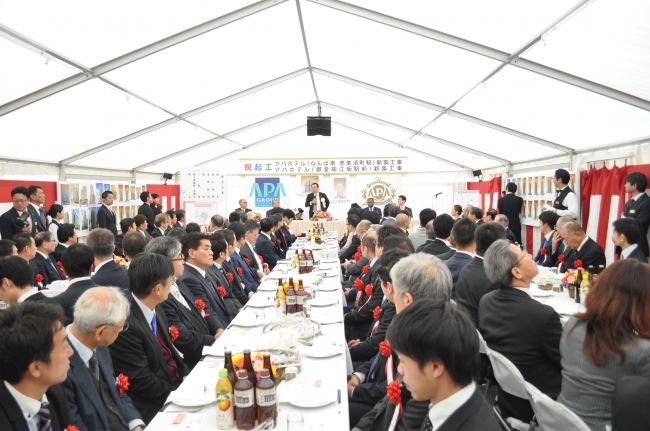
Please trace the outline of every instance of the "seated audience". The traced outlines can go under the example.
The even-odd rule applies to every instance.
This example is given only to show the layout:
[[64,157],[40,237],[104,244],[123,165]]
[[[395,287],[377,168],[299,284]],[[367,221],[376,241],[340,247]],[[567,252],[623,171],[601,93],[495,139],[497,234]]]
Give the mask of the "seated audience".
[[437,256],[445,254],[451,251],[449,240],[454,223],[452,217],[447,214],[441,214],[434,219],[431,223],[433,232],[430,231],[429,222],[427,225],[427,240],[434,239],[430,241],[419,251]]
[[585,269],[591,266],[597,267],[601,265],[606,266],[606,259],[602,247],[593,240],[588,237],[580,225],[574,222],[570,222],[563,225],[559,230],[563,240],[568,249],[574,251],[566,256],[565,261],[566,268],[574,268],[576,260],[581,260]]
[[560,344],[562,373],[561,392],[558,400],[581,418],[591,430],[602,431],[611,420],[612,398],[616,384],[621,378],[629,376],[650,378],[650,321],[647,316],[650,305],[650,295],[647,282],[650,278],[650,266],[631,259],[624,259],[613,264],[602,272],[586,298],[586,311],[571,318],[564,327]]
[[[212,235],[210,240],[211,246],[213,263],[206,270],[206,272],[216,286],[226,306],[230,320],[234,319],[243,307],[234,293],[235,288],[239,288],[235,286],[229,281],[223,266],[228,254],[228,245],[225,239],[219,231]],[[234,276],[230,275],[234,280]]]
[[220,214],[219,216],[218,214],[211,217],[210,222],[208,229],[208,233],[210,233],[218,231],[224,229],[224,219]]
[[345,246],[340,250],[339,255],[339,259],[342,264],[347,260],[351,259],[356,252],[358,247],[361,243],[360,238],[356,234],[356,227],[360,221],[360,217],[356,215],[352,214],[347,216],[346,222],[346,226],[348,231],[348,237]]
[[253,294],[253,292],[244,280],[240,277],[237,269],[238,267],[232,258],[235,253],[236,239],[234,232],[228,229],[224,229],[221,233],[227,244],[227,255],[225,261],[221,264],[227,279],[233,286],[233,292],[236,298],[238,299],[242,306],[247,304],[248,300]]
[[424,208],[419,214],[419,221],[420,225],[418,229],[413,233],[409,237],[415,249],[419,252],[419,249],[425,245],[426,241],[430,239],[434,241],[435,237],[429,239],[426,233],[426,227],[428,223],[436,218],[436,213],[433,209],[429,208]]
[[496,241],[500,239],[506,239],[505,234],[505,229],[499,223],[486,223],[477,227],[475,234],[475,240],[476,246],[475,255],[471,262],[462,269],[457,280],[455,291],[456,295],[456,301],[467,309],[477,329],[479,324],[478,315],[479,304],[482,297],[490,291],[498,289],[498,286],[492,283],[485,272],[483,256],[489,247]]
[[[566,263],[566,259],[569,254],[573,254],[573,252],[563,240],[559,230],[566,224],[574,221],[572,216],[566,215],[558,218],[557,220],[555,229],[556,231],[551,240],[551,258],[553,267],[558,266],[558,273],[565,272],[567,268]],[[561,263],[559,256],[564,254],[565,263]]]
[[409,234],[408,230],[410,227],[410,219],[408,215],[407,214],[399,213],[396,217],[396,221],[395,225],[403,231],[406,235],[407,237]]
[[483,218],[483,212],[481,208],[472,206],[469,210],[467,217],[468,218],[478,225],[480,225],[484,223]]
[[[91,249],[94,254],[94,271],[90,279],[96,284],[100,286],[115,286],[121,288],[124,293],[129,293],[129,280],[126,269],[114,261],[113,252],[115,247],[112,233],[105,229],[99,228],[90,232],[86,239],[86,245]],[[129,234],[124,238],[123,247],[127,247]],[[132,232],[131,235],[136,238],[141,237],[138,233]]]
[[238,212],[231,212],[228,218],[229,223],[240,223],[241,218],[240,217],[240,213]]
[[496,216],[496,222],[497,222],[503,226],[506,230],[506,239],[512,243],[515,244],[517,243],[516,237],[514,233],[509,227],[509,221],[507,216],[502,214],[500,214]]
[[165,230],[165,235],[166,237],[177,222],[176,214],[174,210],[169,210],[165,212],[169,217],[169,223],[166,229]]
[[276,225],[275,223],[275,219],[271,217],[268,217],[261,220],[260,223],[261,232],[258,236],[255,243],[255,251],[263,264],[268,264],[269,271],[272,271],[276,264],[281,258],[272,243],[271,234]]
[[109,348],[115,372],[128,377],[129,386],[128,394],[145,423],[149,423],[162,407],[171,392],[179,387],[188,371],[180,355],[172,344],[170,337],[170,328],[163,309],[160,304],[167,300],[173,280],[174,266],[169,258],[151,253],[142,253],[131,262],[128,272],[131,294],[129,298],[131,310],[127,320],[130,329],[121,332],[113,344]]
[[64,280],[65,278],[54,259],[49,255],[55,251],[56,246],[51,233],[47,231],[36,233],[34,241],[37,250],[34,258],[28,262],[35,275],[35,280],[34,285],[38,284],[40,275],[40,281],[42,288],[46,287],[55,281]]
[[144,252],[146,246],[149,240],[149,239],[143,236],[137,232],[130,232],[125,235],[122,243],[123,251],[123,255],[126,260],[130,262],[138,255]]
[[648,263],[648,260],[641,250],[638,246],[638,242],[643,234],[639,223],[637,220],[630,218],[622,218],[613,222],[612,240],[616,246],[621,248],[620,259],[634,259],[643,263]]
[[548,211],[543,211],[539,216],[539,227],[541,232],[544,236],[544,238],[541,242],[540,248],[534,258],[534,260],[538,265],[546,267],[553,267],[552,248],[552,240],[555,233],[555,227],[559,217],[554,212]]
[[[142,214],[137,214],[139,215],[134,216],[134,221],[136,225],[136,231],[140,233],[145,238],[149,239],[150,236],[148,230],[148,221],[146,216]],[[153,228],[153,219],[152,221],[152,230]],[[144,203],[143,206],[145,205]]]
[[115,246],[114,254],[119,257],[123,256],[123,251],[122,246],[123,240],[125,235],[130,232],[134,232],[137,230],[135,222],[133,218],[123,218],[120,222],[121,233],[117,235],[114,242]]
[[[362,274],[363,269],[369,262],[367,258],[361,253],[361,247],[359,246],[352,257],[352,260],[346,260],[341,265],[344,270],[346,275],[349,275],[349,279],[343,282],[344,289],[353,286],[354,281]],[[355,230],[356,236],[361,242],[366,233],[368,233],[371,225],[369,220],[361,220],[357,225]],[[348,297],[348,300],[354,300],[354,297]],[[358,255],[358,260],[354,260],[356,255]]]
[[206,320],[205,311],[199,308],[200,302],[196,301],[188,287],[179,280],[184,271],[184,265],[181,253],[182,245],[175,239],[159,237],[147,243],[146,251],[171,258],[174,268],[174,277],[168,298],[161,305],[169,325],[178,328],[178,337],[172,341],[174,345],[183,355],[183,360],[191,371],[203,355],[202,351],[204,346],[210,346],[225,331],[221,329],[211,333]]
[[247,213],[252,211],[251,209],[247,208],[247,203],[246,199],[240,199],[239,202],[239,207],[234,210],[236,212]]
[[69,344],[63,322],[65,318],[60,306],[41,302],[30,302],[10,307],[0,313],[0,392],[0,429],[4,431],[31,431],[35,430],[58,431],[70,430],[69,426],[73,424],[66,395],[61,383],[65,380],[70,364],[69,358],[73,352]]
[[454,222],[455,222],[462,217],[463,213],[463,208],[459,205],[457,204],[453,206],[451,212],[451,216]]
[[144,424],[139,413],[133,405],[127,391],[122,392],[116,384],[115,373],[108,346],[112,344],[121,332],[128,329],[127,317],[130,309],[130,303],[117,287],[97,287],[86,291],[79,297],[74,306],[75,321],[67,327],[67,337],[74,354],[70,358],[70,368],[67,373],[67,378],[63,384],[70,404],[73,424],[81,431],[101,430],[122,431],[142,431]]
[[473,260],[476,246],[475,239],[475,233],[477,225],[468,216],[467,220],[462,220],[454,224],[452,230],[452,235],[454,238],[456,246],[456,251],[445,263],[449,269],[452,275],[453,284],[452,293],[452,299],[456,300],[455,288],[458,278],[462,269]]
[[187,232],[183,229],[179,227],[174,227],[168,232],[167,236],[181,242],[183,238],[187,235]]
[[5,257],[18,256],[18,252],[17,250],[16,243],[10,240],[6,239],[1,239],[0,242],[0,258]]
[[240,249],[246,242],[246,229],[242,223],[232,223],[228,229],[234,233],[235,237],[234,251],[231,255],[231,261],[235,270],[242,280],[252,292],[256,292],[257,289],[260,283],[260,279],[257,272],[254,270],[245,262],[240,254]]
[[157,214],[154,221],[155,228],[151,231],[150,236],[154,238],[165,236],[165,231],[170,224],[171,221],[169,215],[165,213]]
[[494,222],[496,221],[497,213],[497,211],[493,208],[489,208],[485,213],[482,218],[485,223]]
[[32,272],[30,266],[25,260],[18,256],[12,256],[10,257],[0,258],[0,297],[5,303],[10,305],[20,303],[27,301],[36,301],[46,303],[58,304],[55,300],[47,297],[32,286],[33,280]]
[[428,414],[424,419],[422,429],[429,430],[470,431],[478,430],[495,431],[501,430],[493,411],[487,401],[474,382],[479,370],[478,337],[470,318],[462,307],[444,300],[425,299],[417,302],[398,315],[388,331],[387,337],[391,347],[397,354],[400,360],[399,370],[403,378],[404,387],[409,390],[413,400],[430,402]]
[[186,233],[199,233],[202,231],[201,230],[200,226],[196,223],[192,222],[187,224],[185,229]]
[[185,214],[186,216],[185,210],[180,209],[175,211],[176,219],[177,220],[173,227],[177,227],[183,229],[184,229],[185,223]]
[[278,199],[273,199],[272,202],[272,208],[266,211],[266,217],[270,217],[273,213],[272,214],[273,209],[281,207]]
[[60,262],[63,254],[67,249],[70,246],[77,243],[78,239],[78,234],[75,228],[74,224],[68,223],[63,223],[59,225],[57,230],[58,242],[55,251],[50,255],[55,259],[57,263]]
[[381,224],[385,226],[386,225],[396,225],[396,217],[399,212],[399,206],[392,204],[387,204],[384,208],[384,219]]
[[14,236],[13,235],[12,240],[16,245],[18,255],[26,261],[28,262],[32,260],[36,256],[37,252],[37,248],[34,239],[28,234],[18,234]]
[[392,236],[398,236],[402,238],[407,239],[405,233],[400,229],[395,226],[391,225],[385,225],[380,227],[377,231],[377,237],[376,256],[381,257],[384,245],[384,241],[388,238]]
[[256,272],[259,279],[261,279],[264,275],[269,273],[268,263],[263,263],[259,258],[258,254],[254,251],[256,242],[259,235],[260,225],[253,220],[248,220],[245,224],[245,242],[240,249],[240,253],[245,262]]
[[95,261],[94,253],[91,248],[84,244],[74,244],[67,249],[63,256],[62,261],[63,268],[68,276],[69,284],[67,289],[54,298],[63,308],[68,321],[72,321],[74,317],[73,309],[77,300],[85,291],[98,286],[91,278],[91,274]]
[[[506,240],[497,240],[489,247],[484,256],[484,268],[488,277],[499,289],[485,294],[479,303],[479,329],[488,346],[508,358],[519,370],[525,379],[551,398],[556,400],[561,388],[561,373],[559,344],[562,331],[559,315],[554,309],[534,299],[529,290],[530,284],[539,271],[531,256]],[[514,417],[528,424],[534,415],[529,401],[515,396],[499,389],[498,402],[503,418]]]

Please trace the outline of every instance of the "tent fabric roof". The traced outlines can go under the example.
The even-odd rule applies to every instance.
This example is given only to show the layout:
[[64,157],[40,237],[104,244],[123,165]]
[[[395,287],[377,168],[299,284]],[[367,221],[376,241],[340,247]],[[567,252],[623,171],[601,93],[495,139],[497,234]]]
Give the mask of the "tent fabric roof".
[[326,140],[327,154],[349,154],[354,144],[364,145],[362,155],[380,145],[402,154],[426,155],[435,169],[448,171],[484,168],[563,154],[650,137],[650,2],[639,0],[551,0],[541,3],[475,0],[451,1],[325,0],[197,1],[190,4],[117,1],[90,6],[78,0],[61,3],[0,1],[0,83],[0,117],[1,160],[31,160],[68,165],[152,172],[176,171],[180,166],[217,164],[222,157],[255,155],[261,145],[280,143],[299,147],[306,142],[305,116],[317,114],[317,105],[334,120],[332,136]]

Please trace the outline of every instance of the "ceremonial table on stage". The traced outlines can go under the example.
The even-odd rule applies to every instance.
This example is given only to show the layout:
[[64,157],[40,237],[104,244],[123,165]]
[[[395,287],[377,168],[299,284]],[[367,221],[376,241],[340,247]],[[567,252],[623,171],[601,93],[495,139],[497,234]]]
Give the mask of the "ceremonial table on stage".
[[[339,277],[340,269],[337,258],[331,263],[324,257],[320,264],[325,273],[320,284],[313,287],[317,291],[316,298],[320,304],[330,300],[331,306],[311,306],[311,319],[321,322],[321,333],[315,337],[313,347],[299,344],[297,350],[301,357],[300,372],[290,385],[295,385],[288,389],[285,379],[277,386],[277,425],[274,429],[282,431],[287,429],[287,415],[291,413],[301,413],[304,419],[304,431],[319,430],[342,430],[349,429],[347,386],[347,375],[352,373],[352,365],[344,334],[343,321],[343,307],[345,303]],[[177,391],[172,392],[167,400],[172,402],[153,419],[147,428],[159,431],[216,431],[216,404],[212,402],[205,405],[192,406],[191,400],[204,399],[204,384],[216,382],[219,369],[223,368],[223,354],[224,346],[231,348],[234,354],[249,348],[252,352],[257,351],[257,344],[265,324],[276,320],[275,295],[278,283],[276,277],[288,268],[288,263],[278,265],[272,272],[218,340],[212,346],[204,348],[205,359],[196,366]],[[295,391],[309,391],[307,397],[329,401],[318,407],[299,407],[286,401],[295,402]],[[186,413],[181,425],[173,425],[172,421],[181,413]],[[337,245],[332,231],[332,239],[327,248],[333,248],[335,256]],[[192,421],[197,422],[194,426],[187,427]],[[322,253],[326,257],[330,253]]]

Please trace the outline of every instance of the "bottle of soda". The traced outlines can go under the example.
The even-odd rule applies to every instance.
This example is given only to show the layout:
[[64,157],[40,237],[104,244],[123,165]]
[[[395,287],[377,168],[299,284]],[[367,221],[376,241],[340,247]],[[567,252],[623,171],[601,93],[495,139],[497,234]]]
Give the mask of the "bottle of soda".
[[257,415],[259,423],[261,423],[268,418],[273,418],[273,427],[275,427],[277,418],[276,399],[276,388],[275,383],[271,377],[269,369],[263,368],[260,373],[261,377],[256,387]]
[[240,369],[238,372],[238,380],[234,389],[235,403],[236,425],[239,430],[252,430],[255,426],[255,405],[254,386],[249,379],[248,372],[244,369]]
[[304,288],[302,284],[302,280],[301,279],[296,296],[296,312],[302,312],[304,304],[305,294]]
[[229,374],[228,370],[224,368],[219,371],[219,379],[216,386],[217,419],[217,429],[223,430],[230,429],[234,426],[234,408],[232,404],[233,398],[233,387],[229,379]]
[[276,295],[276,315],[278,318],[286,315],[286,297],[284,285],[278,287]]
[[228,349],[224,351],[225,360],[224,362],[224,366],[227,371],[227,375],[229,380],[230,380],[232,387],[233,385],[233,388],[237,381],[237,375],[234,369],[234,367],[232,361],[232,354],[231,350]]
[[289,286],[288,290],[286,294],[286,313],[287,315],[296,313],[296,296],[295,291],[293,286]]

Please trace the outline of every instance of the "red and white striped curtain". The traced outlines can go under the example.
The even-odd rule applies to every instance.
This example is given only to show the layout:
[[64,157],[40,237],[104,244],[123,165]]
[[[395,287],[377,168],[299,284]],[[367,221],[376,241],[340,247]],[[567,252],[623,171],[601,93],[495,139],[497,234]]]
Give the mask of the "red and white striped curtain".
[[484,213],[488,208],[496,208],[498,199],[501,197],[502,181],[502,177],[498,176],[489,181],[477,182],[467,182],[467,190],[477,190],[479,191],[481,207]]

